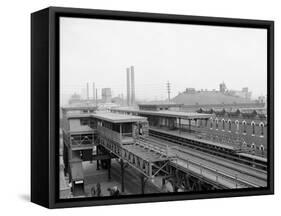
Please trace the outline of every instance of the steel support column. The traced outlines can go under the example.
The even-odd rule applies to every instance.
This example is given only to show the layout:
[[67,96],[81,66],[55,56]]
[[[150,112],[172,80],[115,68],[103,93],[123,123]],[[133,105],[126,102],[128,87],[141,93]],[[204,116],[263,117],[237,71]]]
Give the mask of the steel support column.
[[[96,163],[96,170],[99,170],[100,168],[100,160],[97,160]],[[99,155],[99,148],[97,145],[96,150],[96,155]]]
[[141,193],[144,194],[145,192],[145,187],[146,181],[149,179],[147,178],[146,178],[142,173],[140,177],[141,183]]
[[124,163],[122,159],[121,159],[120,163],[121,169],[121,192],[124,192],[125,191],[124,182]]
[[108,175],[108,180],[111,180],[111,159],[108,159],[107,161]]

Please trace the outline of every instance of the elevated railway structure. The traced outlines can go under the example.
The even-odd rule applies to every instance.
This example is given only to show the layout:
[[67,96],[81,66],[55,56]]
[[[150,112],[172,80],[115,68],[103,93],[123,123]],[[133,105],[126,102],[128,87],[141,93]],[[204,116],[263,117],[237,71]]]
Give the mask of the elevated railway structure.
[[179,165],[183,168],[190,169],[194,172],[202,177],[208,176],[210,181],[215,181],[220,184],[229,188],[250,187],[262,187],[266,186],[267,179],[267,175],[265,171],[252,167],[217,156],[211,155],[208,153],[202,153],[202,151],[186,147],[179,147],[175,142],[164,141],[161,138],[149,137],[144,140],[142,137],[142,142],[146,143],[162,150],[166,149],[171,158],[175,158],[171,161],[172,165]]
[[149,128],[149,135],[153,137],[159,138],[176,144],[180,146],[186,147],[206,153],[223,158],[249,166],[266,171],[267,169],[267,159],[262,157],[257,156],[241,152],[236,148],[232,146],[224,144],[218,143],[208,140],[204,140],[200,138],[192,136],[182,133],[179,135],[176,131],[172,131],[163,129],[153,128]]
[[168,181],[173,185],[173,191],[196,191],[227,188],[237,188],[260,187],[266,186],[266,171],[246,164],[240,164],[240,161],[230,159],[219,154],[223,151],[226,157],[231,150],[225,153],[226,148],[218,143],[215,147],[209,148],[205,145],[191,144],[185,140],[180,140],[179,137],[172,137],[167,133],[150,128],[148,122],[159,121],[163,124],[172,126],[175,122],[175,118],[187,118],[195,120],[209,118],[209,115],[192,113],[190,114],[185,114],[173,112],[172,116],[165,111],[161,113],[161,120],[157,120],[157,116],[149,116],[135,115],[126,113],[100,112],[90,109],[84,108],[80,110],[68,108],[62,110],[63,116],[62,120],[64,173],[68,175],[72,193],[75,196],[80,196],[84,194],[84,178],[82,162],[97,160],[97,169],[104,168],[108,170],[108,179],[111,179],[111,160],[114,159],[120,163],[121,185],[121,190],[123,193],[125,187],[124,176],[125,168],[129,166],[133,167],[139,174],[141,185],[141,191],[144,192],[145,183],[149,181],[153,182],[157,178],[162,180],[162,186]]
[[206,129],[201,125],[204,123],[211,122],[215,115],[211,114],[191,113],[163,110],[158,111],[152,110],[144,110],[129,108],[115,108],[110,110],[115,113],[121,113],[131,115],[137,115],[147,117],[150,127],[149,131],[151,135],[156,136],[172,140],[177,143],[183,145],[193,146],[195,148],[199,148],[203,151],[208,151],[213,154],[219,154],[224,157],[235,160],[239,160],[243,163],[255,166],[267,170],[266,150],[260,151],[257,155],[257,152],[253,145],[247,145],[244,141],[244,134],[236,133],[237,132],[231,133],[228,131],[219,132],[216,128],[217,126],[213,122],[213,130]]
[[[137,116],[132,116],[100,112],[94,113],[74,113],[68,114],[63,117],[63,139],[64,145],[63,158],[65,166],[65,174],[69,173],[69,180],[72,186],[72,192],[76,197],[84,194],[84,180],[82,162],[87,161],[97,160],[97,169],[99,169],[100,165],[108,169],[108,178],[111,179],[110,169],[111,163],[111,159],[117,158],[120,163],[121,171],[123,177],[126,164],[136,169],[140,174],[142,185],[142,191],[144,191],[144,182],[160,173],[165,172],[164,169],[168,164],[169,158],[166,154],[153,151],[147,150],[135,144],[137,139],[148,136],[148,124],[146,118]],[[124,191],[124,182],[122,176],[121,190]]]

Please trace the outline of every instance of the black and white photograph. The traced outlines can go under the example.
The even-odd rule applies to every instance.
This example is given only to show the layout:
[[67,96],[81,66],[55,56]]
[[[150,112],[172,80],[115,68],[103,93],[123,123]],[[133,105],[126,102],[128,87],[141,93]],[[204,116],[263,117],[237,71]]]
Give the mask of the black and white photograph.
[[194,193],[255,188],[266,188],[268,183],[267,102],[268,90],[267,81],[267,29],[258,28],[166,23],[70,17],[60,17],[59,23],[60,93],[59,199],[94,197],[119,197],[132,195]]
[[281,155],[281,132],[281,96],[281,77],[278,56],[281,52],[281,44],[277,41],[281,33],[281,2],[270,0],[265,1],[221,0],[172,1],[168,0],[86,0],[80,1],[58,0],[24,0],[2,1],[1,20],[1,124],[1,179],[1,215],[56,216],[102,215],[123,216],[186,216],[241,216],[245,215],[256,216],[278,215],[281,197]]

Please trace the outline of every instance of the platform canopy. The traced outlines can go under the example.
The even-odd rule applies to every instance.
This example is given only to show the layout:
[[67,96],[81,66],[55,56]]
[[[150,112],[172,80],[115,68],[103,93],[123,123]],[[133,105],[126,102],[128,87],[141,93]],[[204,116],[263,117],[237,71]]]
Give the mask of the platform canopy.
[[137,122],[146,121],[146,117],[136,116],[132,115],[128,115],[116,113],[108,112],[97,112],[93,113],[72,113],[67,115],[67,118],[70,119],[92,118],[93,118],[113,123],[130,123]]
[[97,119],[102,120],[113,123],[132,123],[137,122],[146,121],[146,119],[145,117],[130,115],[120,114],[109,112],[98,112],[90,115],[92,116],[92,117]]
[[110,110],[114,111],[129,112],[139,114],[155,116],[162,117],[180,118],[185,119],[192,119],[190,120],[197,119],[209,119],[210,117],[214,117],[214,114],[205,114],[193,112],[189,112],[171,111],[167,110],[155,111],[142,110],[129,108],[113,108]]

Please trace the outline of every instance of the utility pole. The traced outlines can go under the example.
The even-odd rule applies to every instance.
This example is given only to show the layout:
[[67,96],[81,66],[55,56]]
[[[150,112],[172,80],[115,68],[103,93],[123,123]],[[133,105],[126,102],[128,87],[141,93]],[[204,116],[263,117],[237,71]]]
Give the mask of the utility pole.
[[169,81],[167,81],[167,85],[168,99],[169,103],[170,101],[170,97],[171,89],[171,85]]

